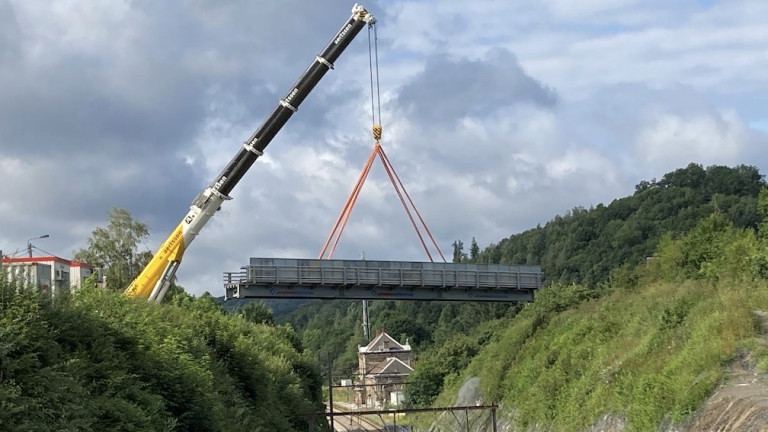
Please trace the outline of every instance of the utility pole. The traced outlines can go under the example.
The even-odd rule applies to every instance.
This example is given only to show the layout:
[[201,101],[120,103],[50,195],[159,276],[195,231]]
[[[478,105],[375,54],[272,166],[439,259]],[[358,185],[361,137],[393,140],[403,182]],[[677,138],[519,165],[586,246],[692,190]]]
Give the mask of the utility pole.
[[363,306],[363,327],[364,335],[366,342],[370,342],[371,338],[370,337],[370,328],[369,319],[368,300],[362,300]]
[[[363,312],[363,325],[362,323],[364,333],[364,337],[367,343],[371,341],[370,334],[370,327],[369,318],[368,301],[366,300],[362,300]],[[365,259],[365,252],[361,250],[361,260],[364,261]]]
[[30,258],[34,255],[32,250],[33,246],[31,242],[33,240],[48,238],[50,237],[49,233],[44,235],[28,239],[27,243],[28,255]]
[[497,432],[496,410],[496,406],[495,402],[492,406],[491,410],[492,420],[493,432]]
[[330,428],[331,432],[335,430],[334,423],[334,418],[333,395],[332,396],[333,389],[332,364],[332,356],[331,352],[328,352],[328,382],[329,398]]

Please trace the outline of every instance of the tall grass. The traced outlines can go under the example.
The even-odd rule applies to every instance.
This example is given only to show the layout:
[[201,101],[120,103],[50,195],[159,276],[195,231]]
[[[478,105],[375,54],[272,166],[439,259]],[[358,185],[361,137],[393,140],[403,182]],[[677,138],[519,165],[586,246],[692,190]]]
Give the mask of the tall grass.
[[722,380],[728,364],[741,350],[750,351],[759,368],[768,365],[768,352],[760,338],[756,309],[768,310],[768,284],[749,272],[750,257],[765,250],[750,231],[739,231],[717,220],[706,220],[685,238],[663,241],[656,261],[648,268],[636,269],[634,277],[614,278],[614,284],[595,291],[576,285],[554,285],[541,290],[534,303],[528,305],[475,358],[459,379],[448,385],[435,404],[450,405],[459,385],[469,377],[478,376],[487,401],[502,402],[520,429],[536,425],[559,430],[577,430],[587,428],[605,414],[624,417],[630,430],[655,430],[663,422],[682,422],[694,412]]

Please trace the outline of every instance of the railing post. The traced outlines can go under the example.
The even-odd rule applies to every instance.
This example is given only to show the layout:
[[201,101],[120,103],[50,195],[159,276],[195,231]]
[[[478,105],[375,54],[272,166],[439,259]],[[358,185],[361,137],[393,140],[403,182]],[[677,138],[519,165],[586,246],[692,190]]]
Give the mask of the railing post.
[[278,266],[276,265],[274,265],[275,276],[275,280],[276,284],[279,284],[280,280],[279,279],[279,273]]
[[497,432],[496,410],[496,405],[494,403],[491,409],[492,423],[493,432]]
[[333,388],[332,365],[332,357],[330,352],[328,352],[328,378],[329,400],[330,424],[330,430],[333,431],[335,430],[334,419],[333,394],[332,396]]

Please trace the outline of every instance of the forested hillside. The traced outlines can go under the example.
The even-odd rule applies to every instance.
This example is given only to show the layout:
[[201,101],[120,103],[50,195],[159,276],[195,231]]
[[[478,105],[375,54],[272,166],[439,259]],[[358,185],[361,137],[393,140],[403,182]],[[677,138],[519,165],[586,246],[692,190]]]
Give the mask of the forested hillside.
[[[712,214],[737,229],[755,230],[761,218],[757,206],[757,195],[766,184],[756,167],[746,166],[730,167],[690,165],[664,175],[661,179],[639,182],[633,195],[590,209],[577,208],[565,215],[556,217],[544,225],[507,238],[480,251],[472,247],[468,257],[464,252],[461,240],[454,243],[454,260],[514,264],[540,264],[544,270],[547,283],[562,286],[577,282],[586,299],[593,297],[608,285],[617,281],[636,279],[635,266],[644,265],[663,239],[683,235]],[[412,406],[429,406],[446,382],[451,383],[503,326],[519,313],[521,306],[449,303],[389,302],[371,302],[371,320],[373,328],[384,328],[401,341],[408,339],[415,348],[418,364],[408,397]],[[362,336],[360,302],[317,302],[301,306],[295,311],[277,319],[289,321],[297,328],[306,347],[316,352],[333,352],[337,358],[334,374],[349,377],[356,364],[356,345],[365,343]]]
[[[749,352],[760,368],[768,365],[768,345],[758,342],[754,310],[768,310],[768,221],[768,193],[759,171],[753,167],[703,167],[693,164],[654,180],[639,183],[634,194],[588,210],[580,208],[481,250],[473,244],[467,257],[459,240],[453,244],[456,261],[541,264],[548,284],[529,305],[372,301],[371,324],[414,346],[416,370],[407,391],[408,406],[449,405],[455,401],[457,389],[470,378],[479,376],[482,400],[503,404],[507,424],[525,428],[536,424],[563,430],[591,425],[602,415],[616,416],[636,430],[654,429],[662,422],[684,422],[722,378],[724,365],[740,352]],[[366,343],[362,335],[360,302],[308,302],[274,318],[258,303],[227,312],[210,295],[195,299],[178,291],[161,307],[125,298],[121,293],[89,288],[51,301],[0,277],[0,430],[241,430],[246,431],[308,430],[306,414],[322,411],[319,359],[329,352],[335,357],[334,376],[350,378],[355,367],[357,346]]]
[[[69,297],[62,295],[52,301],[38,295],[36,289],[25,289],[0,277],[0,430],[11,431],[287,431],[308,429],[306,414],[323,411],[320,382],[314,361],[302,352],[298,339],[292,329],[267,324],[271,318],[250,307],[238,315],[225,314],[209,295],[196,299],[179,295],[173,304],[156,305],[126,298],[122,293],[86,288]],[[320,422],[315,430],[326,430]]]
[[[410,343],[417,355],[433,348],[451,345],[453,340],[465,334],[482,322],[503,317],[513,317],[519,305],[501,304],[454,303],[372,301],[370,305],[371,328],[374,333],[376,329],[385,329],[399,341]],[[351,378],[357,366],[357,347],[369,343],[363,338],[361,301],[334,301],[314,301],[303,305],[286,317],[282,317],[298,329],[304,347],[324,359],[329,352],[334,358],[334,375],[338,378]],[[473,351],[466,351],[457,355],[472,355]],[[461,363],[453,363],[454,367],[459,368]]]
[[[567,285],[556,283],[546,288],[513,319],[485,324],[496,329],[490,340],[471,361],[467,368],[447,380],[447,388],[436,402],[440,405],[452,404],[461,384],[473,377],[480,377],[481,399],[503,404],[503,430],[585,430],[596,425],[602,430],[762,430],[762,410],[750,404],[749,395],[732,395],[716,412],[697,415],[700,405],[724,379],[729,363],[736,358],[756,375],[768,371],[768,339],[761,332],[762,317],[768,309],[768,218],[760,224],[760,232],[736,227],[719,213],[700,220],[691,231],[679,237],[665,236],[648,263],[623,272],[596,289],[580,284]],[[761,191],[760,206],[762,217],[768,217],[768,189]],[[763,401],[768,393],[755,396]]]
[[765,184],[757,168],[743,165],[733,168],[721,166],[702,167],[696,164],[665,174],[661,180],[644,181],[638,184],[633,195],[615,200],[608,205],[598,205],[591,209],[575,208],[568,215],[556,217],[545,225],[507,238],[481,251],[477,258],[477,262],[542,265],[546,281],[566,283],[578,282],[590,286],[606,280],[611,270],[623,264],[637,264],[652,254],[663,234],[681,234],[691,230],[700,219],[716,212],[739,228],[755,228],[759,218],[756,209],[756,199],[758,192]]

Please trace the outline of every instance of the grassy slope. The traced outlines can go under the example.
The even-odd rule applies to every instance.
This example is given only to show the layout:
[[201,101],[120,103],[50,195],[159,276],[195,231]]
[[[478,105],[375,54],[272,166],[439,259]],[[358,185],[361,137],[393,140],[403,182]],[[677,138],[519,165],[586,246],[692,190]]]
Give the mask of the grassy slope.
[[764,282],[690,280],[675,282],[655,280],[644,282],[635,287],[610,289],[597,298],[590,298],[589,292],[580,286],[553,286],[546,289],[477,356],[459,379],[453,380],[436,405],[451,404],[459,386],[467,377],[480,376],[483,392],[489,400],[502,402],[508,408],[513,407],[518,425],[545,424],[560,429],[582,428],[592,424],[603,414],[624,415],[633,430],[653,430],[665,419],[680,421],[697,409],[722,378],[725,364],[734,357],[738,347],[749,347],[757,332],[753,309],[768,308],[768,285]]
[[625,418],[630,430],[655,430],[661,423],[683,421],[696,410],[722,379],[726,365],[742,349],[750,350],[759,370],[766,370],[768,355],[758,337],[759,327],[754,310],[768,310],[768,189],[762,189],[756,203],[763,218],[758,231],[737,229],[718,213],[703,219],[688,233],[676,239],[666,236],[662,239],[650,264],[633,269],[625,266],[614,269],[608,282],[599,284],[597,289],[580,285],[553,285],[540,291],[534,303],[528,305],[513,319],[500,323],[503,327],[459,375],[446,377],[445,388],[434,405],[451,405],[460,386],[471,377],[479,377],[486,402],[503,402],[507,414],[520,427],[536,426],[558,430],[584,429],[606,414]]

